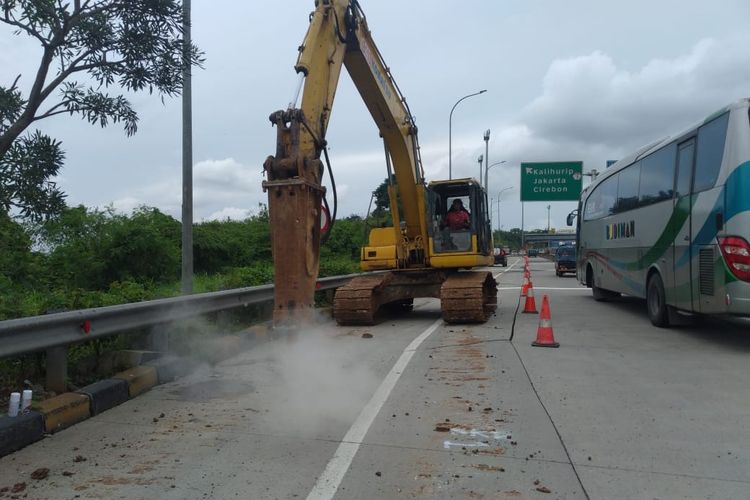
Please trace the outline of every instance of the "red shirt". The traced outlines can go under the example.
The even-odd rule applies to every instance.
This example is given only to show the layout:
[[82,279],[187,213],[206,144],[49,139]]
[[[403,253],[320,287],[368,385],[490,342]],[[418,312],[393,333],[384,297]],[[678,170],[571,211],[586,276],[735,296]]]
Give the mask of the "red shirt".
[[446,223],[450,229],[455,230],[468,228],[469,224],[469,215],[467,211],[463,210],[458,210],[456,211],[449,211],[446,216]]

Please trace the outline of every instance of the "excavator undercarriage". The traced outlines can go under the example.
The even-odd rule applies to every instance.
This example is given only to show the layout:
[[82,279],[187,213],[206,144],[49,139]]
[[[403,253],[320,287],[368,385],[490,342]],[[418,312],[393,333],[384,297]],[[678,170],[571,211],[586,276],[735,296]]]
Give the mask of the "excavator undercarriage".
[[475,271],[459,272],[431,269],[401,270],[355,278],[345,286],[339,288],[335,294],[333,313],[338,325],[371,325],[375,323],[379,312],[384,309],[397,310],[409,310],[414,298],[427,297],[439,298],[443,319],[448,323],[484,323],[495,311],[497,303],[497,294],[496,283],[490,272]]

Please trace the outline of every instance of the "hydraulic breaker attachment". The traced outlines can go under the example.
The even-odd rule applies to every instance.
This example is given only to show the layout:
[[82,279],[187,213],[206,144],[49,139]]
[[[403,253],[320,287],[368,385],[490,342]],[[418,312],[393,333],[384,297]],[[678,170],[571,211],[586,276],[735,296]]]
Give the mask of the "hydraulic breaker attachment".
[[322,164],[316,156],[306,156],[301,153],[300,143],[310,138],[299,136],[305,117],[299,109],[275,112],[269,118],[277,127],[277,147],[276,156],[269,156],[263,166],[268,180],[263,182],[263,189],[268,192],[268,200],[275,279],[273,320],[276,326],[288,326],[307,323],[312,319],[315,289],[319,266],[321,204],[325,189],[321,186]]

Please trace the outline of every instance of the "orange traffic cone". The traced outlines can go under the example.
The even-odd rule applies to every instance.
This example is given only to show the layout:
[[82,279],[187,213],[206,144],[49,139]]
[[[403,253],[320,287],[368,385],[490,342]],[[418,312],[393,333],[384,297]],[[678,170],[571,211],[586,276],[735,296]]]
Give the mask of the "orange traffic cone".
[[561,345],[554,340],[553,330],[551,322],[551,318],[549,305],[548,296],[544,294],[543,299],[542,308],[536,341],[532,342],[532,346],[557,348]]
[[526,299],[524,309],[522,312],[525,313],[537,314],[536,306],[533,291],[533,286],[530,282],[528,288],[527,286]]
[[528,276],[525,276],[524,281],[524,283],[521,288],[521,296],[526,298],[529,287],[533,285],[532,284]]

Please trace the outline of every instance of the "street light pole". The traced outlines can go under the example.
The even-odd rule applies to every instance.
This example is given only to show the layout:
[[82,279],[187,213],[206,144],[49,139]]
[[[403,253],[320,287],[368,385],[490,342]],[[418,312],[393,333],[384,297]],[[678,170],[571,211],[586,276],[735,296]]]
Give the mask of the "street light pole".
[[[489,162],[488,145],[490,137],[490,129],[487,129],[485,133],[484,132],[485,150],[485,165],[487,165],[486,172],[489,168]],[[485,190],[488,190],[489,188],[487,184],[487,175],[485,172],[485,179],[484,186]],[[482,181],[481,177],[480,179],[480,183]]]
[[[492,216],[492,212],[495,200],[494,198],[490,198],[489,213],[490,225],[491,233],[493,230],[493,225]],[[498,207],[499,205],[499,199],[498,201]]]
[[550,229],[550,211],[551,205],[548,205],[547,207],[548,215],[548,219],[547,232],[549,235]]
[[500,230],[500,204],[501,194],[505,191],[512,189],[512,186],[509,186],[502,189],[498,192],[497,205],[497,220],[498,230]]
[[[491,165],[490,166],[488,161],[484,164],[488,165],[485,169],[484,184],[485,189],[489,189],[488,182],[488,170],[494,166],[502,164],[507,162],[504,159],[503,161],[497,162]],[[481,183],[481,178],[480,181]]]
[[449,179],[452,179],[452,116],[453,112],[458,104],[464,100],[473,96],[480,95],[488,90],[485,89],[478,92],[467,95],[459,99],[453,106],[450,113],[449,118]]
[[478,161],[479,165],[479,181],[481,184],[482,175],[482,171],[483,155],[480,154],[477,161]]
[[183,89],[182,94],[182,176],[181,257],[181,290],[183,294],[191,294],[193,290],[193,274],[194,270],[193,257],[193,157],[192,130],[192,70],[190,62],[191,34],[191,0],[184,0],[183,5],[183,50],[184,66],[182,74]]

